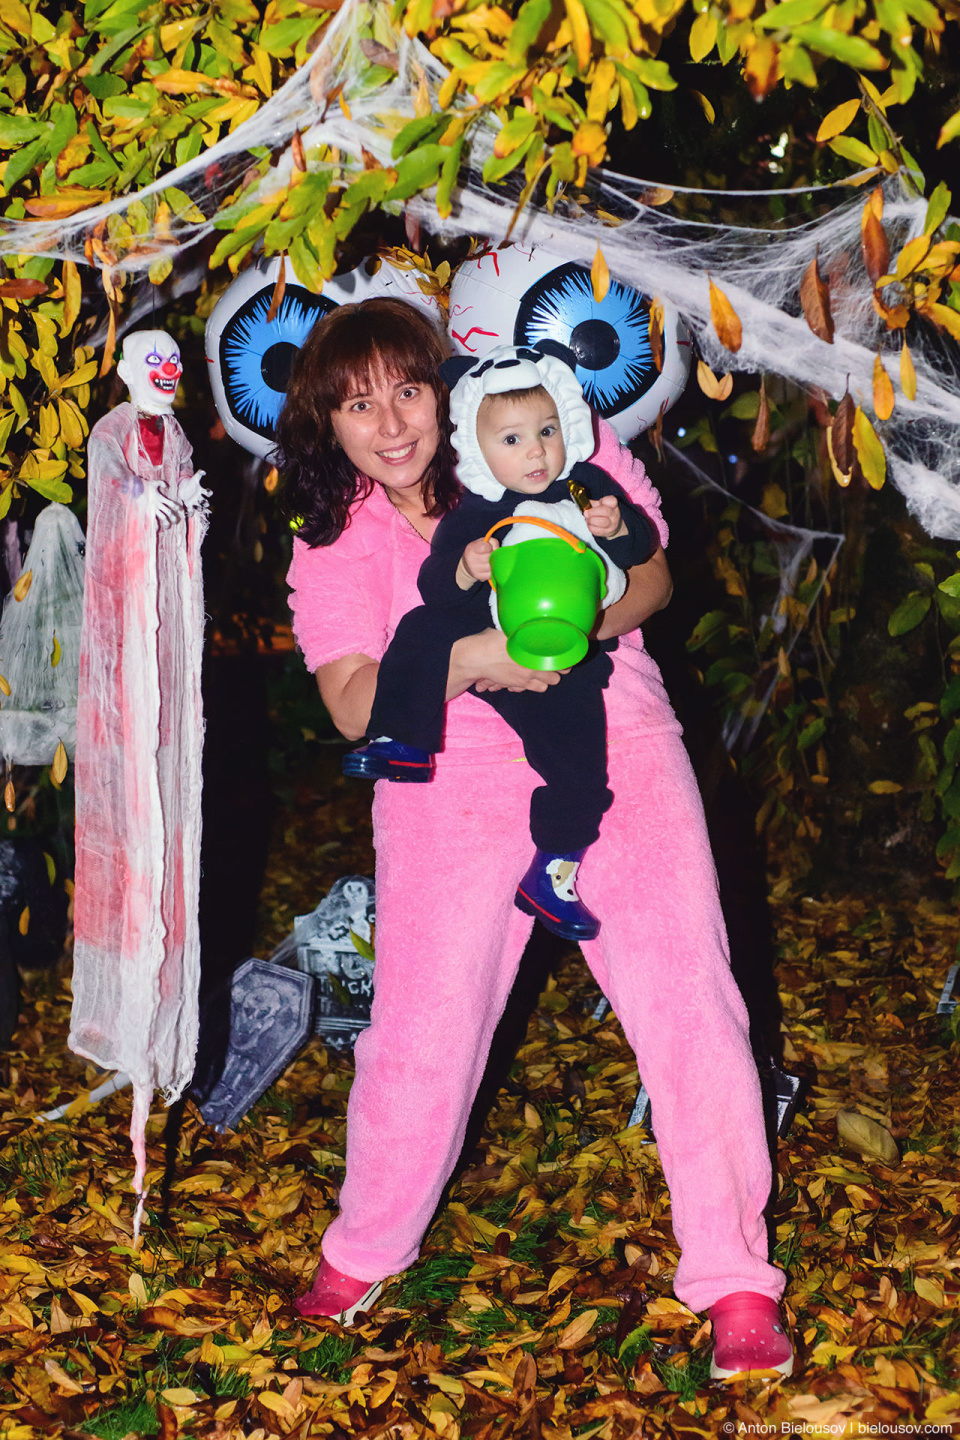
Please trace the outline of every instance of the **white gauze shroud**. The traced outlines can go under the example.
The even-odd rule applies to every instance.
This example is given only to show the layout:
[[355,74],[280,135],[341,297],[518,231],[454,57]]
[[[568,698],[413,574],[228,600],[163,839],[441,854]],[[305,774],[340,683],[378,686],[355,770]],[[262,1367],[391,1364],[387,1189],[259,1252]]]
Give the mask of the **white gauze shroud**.
[[0,700],[0,753],[8,764],[46,765],[51,763],[61,740],[70,759],[74,754],[76,738],[76,712],[84,575],[84,535],[76,516],[63,504],[51,503],[38,514],[23,570],[32,580],[21,601],[12,590],[5,599],[0,627],[0,672],[10,687],[10,695]]
[[[894,353],[900,341],[886,333],[874,310],[860,248],[860,220],[865,191],[823,186],[765,192],[693,191],[675,187],[673,202],[653,208],[655,184],[598,169],[590,181],[591,204],[557,203],[555,214],[528,208],[510,233],[515,241],[544,244],[563,257],[590,266],[599,243],[612,273],[645,293],[674,303],[696,336],[704,359],[716,370],[779,373],[802,387],[840,399],[849,387],[855,400],[871,411],[873,362],[881,339]],[[294,162],[289,149],[273,170],[249,152],[257,146],[278,150],[299,130],[307,150],[320,144],[337,148],[340,166],[362,172],[364,150],[389,166],[394,135],[418,113],[414,97],[428,95],[434,109],[446,70],[421,43],[397,32],[380,0],[347,0],[328,26],[315,53],[255,115],[207,151],[149,186],[61,221],[8,221],[0,237],[0,253],[55,255],[85,261],[84,243],[95,225],[142,198],[174,186],[195,202],[204,219],[175,199],[165,233],[147,227],[134,250],[118,262],[126,272],[142,272],[164,254],[174,255],[213,232],[216,210],[252,167],[260,167],[259,197],[264,199],[289,177]],[[910,343],[918,378],[916,399],[907,401],[894,377],[896,404],[892,418],[877,426],[889,458],[889,474],[923,528],[936,537],[960,538],[960,385],[956,346],[924,324],[910,327]],[[441,219],[429,194],[406,203],[406,212],[440,235],[473,235],[499,241],[509,232],[516,202],[509,188],[484,186],[478,175],[496,136],[496,122],[488,118],[470,128],[468,159],[450,218]],[[819,253],[822,273],[831,274],[836,341],[828,345],[813,334],[800,313],[799,284],[807,265]],[[884,180],[884,218],[893,254],[924,227],[925,201],[906,196],[897,176]],[[743,324],[743,344],[736,356],[721,347],[710,322],[708,273],[727,295]],[[774,193],[784,208],[784,220],[775,227],[750,225],[751,200],[760,197],[765,207]],[[592,212],[593,204],[622,222],[614,228]],[[384,64],[397,67],[393,80],[383,84]],[[806,219],[804,204],[824,213]]]
[[127,1072],[133,1084],[132,1140],[136,1164],[134,1186],[139,1196],[134,1228],[136,1238],[145,1195],[145,1127],[155,1087],[170,1103],[192,1079],[198,1034],[199,941],[198,914],[203,720],[200,687],[203,617],[200,547],[207,521],[202,510],[162,531],[157,520],[159,485],[175,499],[181,482],[192,477],[191,449],[176,419],[165,415],[162,463],[154,468],[141,447],[136,407],[124,402],[94,426],[88,446],[88,535],[77,722],[75,947],[70,1049],[104,1067]]

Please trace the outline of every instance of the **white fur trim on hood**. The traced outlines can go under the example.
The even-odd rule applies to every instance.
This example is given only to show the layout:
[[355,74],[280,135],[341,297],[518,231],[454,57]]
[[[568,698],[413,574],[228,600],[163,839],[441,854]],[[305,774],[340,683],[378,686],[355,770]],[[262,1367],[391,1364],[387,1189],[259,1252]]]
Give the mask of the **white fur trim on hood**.
[[556,405],[566,454],[565,467],[558,479],[565,479],[574,464],[589,459],[595,448],[592,415],[573,370],[559,358],[528,347],[502,346],[490,351],[457,382],[450,393],[450,415],[455,428],[453,444],[459,458],[457,476],[465,488],[487,500],[498,501],[506,490],[494,477],[480,449],[477,439],[477,415],[484,396],[543,386]]
[[[574,500],[564,500],[551,503],[533,500],[521,502],[514,512],[514,518],[531,517],[548,520],[590,546],[600,557],[606,568],[606,592],[601,602],[601,608],[606,609],[622,597],[626,589],[626,577],[624,571],[604,552],[588,529],[582,513]],[[538,526],[517,523],[496,535],[506,547],[526,540],[547,538],[549,533]],[[501,629],[497,611],[497,595],[491,586],[490,603],[491,613],[496,628]]]

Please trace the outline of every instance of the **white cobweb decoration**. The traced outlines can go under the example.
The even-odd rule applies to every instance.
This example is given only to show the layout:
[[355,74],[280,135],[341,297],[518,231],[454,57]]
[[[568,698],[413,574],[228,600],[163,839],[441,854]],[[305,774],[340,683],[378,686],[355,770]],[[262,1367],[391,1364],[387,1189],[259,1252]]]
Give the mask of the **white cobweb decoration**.
[[[470,128],[468,158],[450,217],[440,218],[431,194],[408,201],[405,212],[436,235],[505,238],[543,244],[563,257],[589,266],[599,244],[614,276],[675,305],[696,336],[704,359],[715,369],[775,373],[839,400],[849,388],[854,400],[872,411],[873,364],[885,331],[874,310],[859,241],[863,193],[822,186],[772,192],[675,191],[672,202],[654,205],[658,185],[605,171],[593,172],[588,201],[559,200],[553,214],[530,206],[515,222],[515,199],[510,186],[488,187],[479,177],[497,130],[489,116]],[[395,30],[380,0],[347,0],[327,28],[313,57],[250,119],[199,157],[147,187],[62,221],[10,222],[0,236],[0,253],[32,253],[90,260],[87,241],[96,226],[152,193],[171,197],[173,217],[141,233],[116,264],[136,273],[212,233],[216,212],[241,183],[259,182],[259,198],[266,198],[289,179],[293,166],[290,138],[299,130],[307,153],[317,146],[333,147],[341,171],[364,170],[364,152],[389,166],[393,140],[403,124],[437,106],[445,69],[422,44]],[[910,335],[918,388],[910,401],[897,387],[893,417],[877,427],[887,451],[890,476],[920,524],[933,536],[960,538],[960,385],[956,346],[927,328]],[[811,332],[800,310],[798,285],[809,263],[818,254],[822,272],[831,277],[836,339],[829,345]],[[925,201],[905,195],[897,176],[884,181],[884,220],[893,253],[924,228]],[[721,346],[710,322],[708,274],[729,298],[743,325],[743,345],[735,356]],[[751,196],[768,198],[777,194],[786,217],[775,227],[750,225]],[[283,146],[289,147],[272,169],[252,152],[266,146],[274,160]],[[721,210],[744,217],[740,226],[710,218]],[[812,194],[822,215],[809,219],[802,208]],[[689,217],[698,196],[706,219]]]
[[[60,741],[72,759],[76,741],[76,714],[84,572],[84,535],[76,516],[63,504],[51,503],[38,514],[19,585],[6,596],[0,628],[0,671],[11,692],[0,699],[0,752],[7,764],[46,765],[52,762]],[[29,589],[23,584],[29,574]]]

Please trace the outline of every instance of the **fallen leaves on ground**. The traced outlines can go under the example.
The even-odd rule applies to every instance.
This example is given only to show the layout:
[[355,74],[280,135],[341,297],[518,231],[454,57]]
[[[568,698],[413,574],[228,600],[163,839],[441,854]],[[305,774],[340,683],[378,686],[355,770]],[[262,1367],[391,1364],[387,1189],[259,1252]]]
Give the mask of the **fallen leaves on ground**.
[[[419,1263],[392,1283],[368,1321],[352,1333],[299,1320],[290,1300],[309,1283],[342,1176],[350,1064],[312,1042],[233,1134],[214,1134],[187,1105],[174,1146],[164,1149],[165,1112],[155,1112],[147,1134],[151,1201],[141,1252],[133,1254],[127,1094],[62,1123],[39,1126],[36,1114],[88,1086],[93,1074],[67,1052],[68,989],[63,977],[31,976],[14,1050],[0,1061],[0,1436],[13,1440],[91,1430],[106,1437],[387,1437],[717,1436],[725,1424],[861,1434],[884,1425],[960,1428],[959,1085],[955,1052],[933,1011],[955,941],[956,916],[929,900],[813,900],[799,895],[775,900],[788,1067],[807,1074],[808,1098],[779,1154],[780,1188],[773,1218],[777,1259],[789,1269],[787,1308],[799,1353],[790,1381],[721,1387],[708,1381],[709,1327],[671,1295],[677,1252],[657,1151],[644,1130],[627,1128],[637,1073],[615,1018],[594,1018],[598,995],[581,961],[571,954],[548,983],[478,1145],[433,1223]],[[294,811],[278,827],[266,890],[264,951],[291,917],[316,902]],[[875,1143],[880,1130],[896,1143],[886,1163],[846,1144],[836,1122],[841,1114],[864,1117],[852,1132]],[[299,874],[307,891],[281,882]]]

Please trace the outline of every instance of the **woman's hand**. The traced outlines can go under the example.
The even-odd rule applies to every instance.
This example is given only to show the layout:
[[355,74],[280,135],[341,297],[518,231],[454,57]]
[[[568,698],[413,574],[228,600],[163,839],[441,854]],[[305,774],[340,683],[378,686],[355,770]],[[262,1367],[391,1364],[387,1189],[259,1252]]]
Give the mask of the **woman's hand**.
[[544,692],[550,685],[555,685],[566,671],[534,671],[519,665],[510,659],[506,650],[506,637],[498,630],[491,628],[456,641],[451,652],[446,697],[449,701],[475,685],[479,692],[506,689],[516,692],[529,691]]

